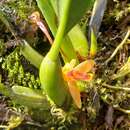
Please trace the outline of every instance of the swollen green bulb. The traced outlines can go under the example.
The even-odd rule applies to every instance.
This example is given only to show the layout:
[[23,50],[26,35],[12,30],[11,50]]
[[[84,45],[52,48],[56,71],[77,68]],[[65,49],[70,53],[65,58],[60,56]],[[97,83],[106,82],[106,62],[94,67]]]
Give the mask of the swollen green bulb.
[[41,86],[42,88],[48,96],[54,103],[60,107],[64,106],[64,103],[65,105],[67,101],[69,104],[70,96],[68,90],[67,85],[64,80],[63,77],[61,67],[58,61],[59,60],[53,61],[48,57],[45,57],[41,64],[40,68],[40,72],[39,73],[40,79],[42,86]]

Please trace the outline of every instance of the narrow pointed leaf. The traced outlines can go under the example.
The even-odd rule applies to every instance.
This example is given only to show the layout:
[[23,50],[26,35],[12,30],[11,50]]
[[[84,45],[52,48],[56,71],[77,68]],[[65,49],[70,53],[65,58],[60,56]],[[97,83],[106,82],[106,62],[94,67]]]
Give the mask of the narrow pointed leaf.
[[21,46],[21,49],[20,50],[23,56],[29,61],[30,61],[31,64],[35,66],[35,67],[39,69],[40,67],[40,65],[44,57],[40,54],[34,49],[24,40],[20,42],[23,42]]
[[41,11],[45,19],[48,24],[49,27],[52,32],[52,33],[55,37],[57,31],[58,23],[56,15],[54,10],[49,0],[36,0],[39,8]]
[[88,46],[88,42],[84,34],[81,30],[80,26],[78,25],[75,26],[70,30],[68,34],[70,38],[70,39],[72,42],[72,44],[77,54],[79,59],[82,60],[87,59],[88,53],[88,48],[89,50]]
[[92,28],[91,31],[91,40],[90,53],[90,57],[94,57],[96,55],[97,51],[97,39],[95,34]]

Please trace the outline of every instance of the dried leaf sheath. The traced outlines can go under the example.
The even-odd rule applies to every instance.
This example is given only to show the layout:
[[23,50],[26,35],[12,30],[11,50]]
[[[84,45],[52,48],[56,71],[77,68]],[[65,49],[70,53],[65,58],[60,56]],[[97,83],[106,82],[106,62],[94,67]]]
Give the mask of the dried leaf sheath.
[[37,25],[42,31],[45,35],[50,43],[51,45],[53,42],[53,41],[47,29],[40,18],[40,16],[39,12],[33,12],[35,13],[31,13],[33,14],[29,17],[32,21],[33,22],[36,24],[37,24]]

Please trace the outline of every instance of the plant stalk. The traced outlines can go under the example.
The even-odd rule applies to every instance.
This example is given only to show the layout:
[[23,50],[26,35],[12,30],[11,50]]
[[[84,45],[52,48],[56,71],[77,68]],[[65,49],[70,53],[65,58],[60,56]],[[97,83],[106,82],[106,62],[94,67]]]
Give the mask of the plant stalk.
[[47,57],[49,57],[53,60],[55,60],[53,61],[57,60],[60,49],[60,46],[64,36],[66,26],[67,22],[67,20],[68,16],[67,18],[69,12],[69,8],[70,6],[71,0],[66,0],[66,3],[64,9],[64,15],[62,15],[59,27],[58,26],[58,30],[53,44],[51,48],[51,49],[47,55],[49,56]]

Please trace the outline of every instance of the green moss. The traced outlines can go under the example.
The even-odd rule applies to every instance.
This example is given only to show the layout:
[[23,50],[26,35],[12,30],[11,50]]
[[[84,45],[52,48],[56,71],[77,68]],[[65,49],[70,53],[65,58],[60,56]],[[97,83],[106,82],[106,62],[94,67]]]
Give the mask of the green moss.
[[34,76],[34,74],[29,72],[25,71],[26,68],[23,67],[21,59],[22,59],[22,57],[19,52],[20,51],[19,48],[16,48],[15,50],[6,57],[5,57],[4,61],[2,65],[2,67],[7,73],[7,78],[8,76],[7,80],[11,86],[15,84],[28,87],[33,88],[40,88],[40,82],[38,77]]
[[31,9],[32,13],[35,9],[35,4],[36,6],[35,1],[30,2],[32,1],[31,0],[27,1],[29,0],[18,0],[20,1],[16,0],[8,0],[10,1],[5,1],[4,6],[2,4],[2,7],[1,7],[4,11],[5,12],[7,13],[7,11],[9,15],[12,15],[12,12],[14,16],[14,13],[17,17],[18,18],[24,20],[28,17],[28,15],[30,12]]

